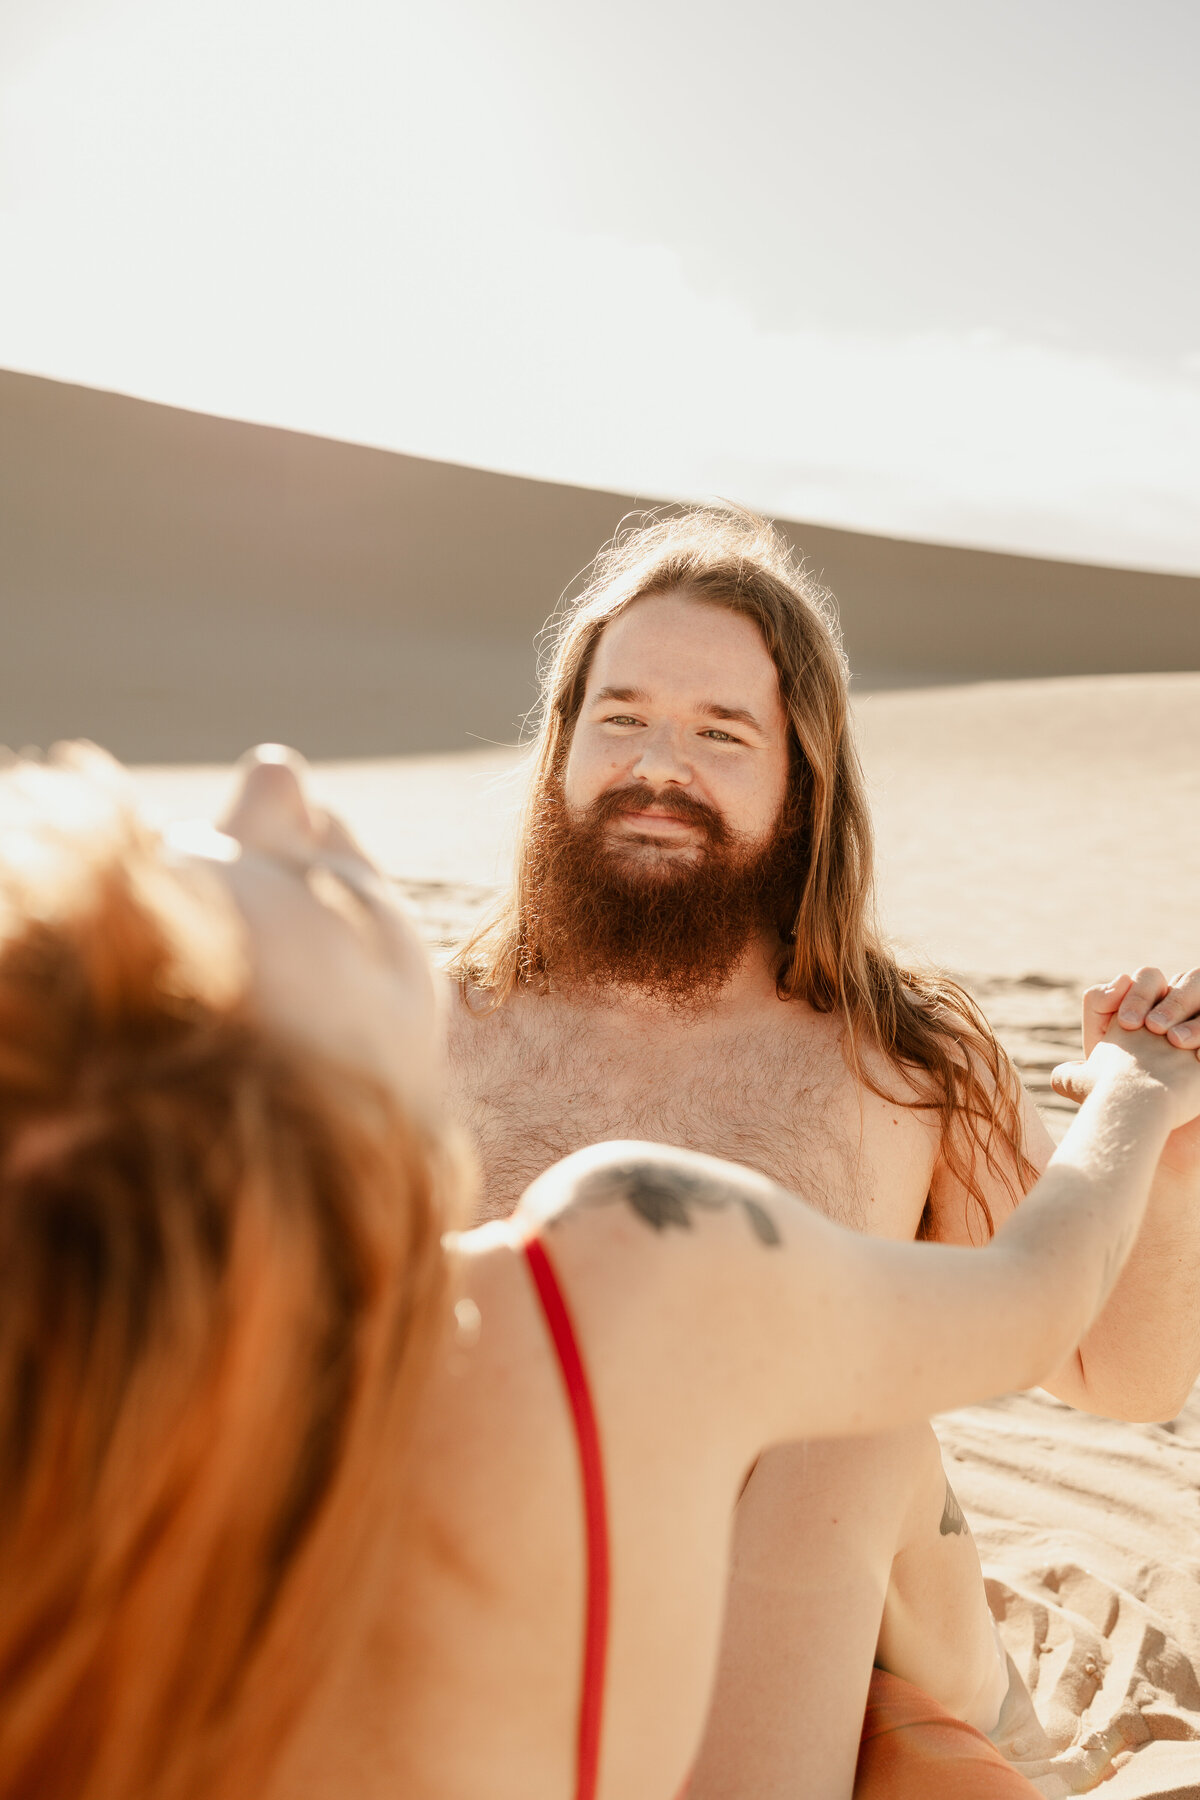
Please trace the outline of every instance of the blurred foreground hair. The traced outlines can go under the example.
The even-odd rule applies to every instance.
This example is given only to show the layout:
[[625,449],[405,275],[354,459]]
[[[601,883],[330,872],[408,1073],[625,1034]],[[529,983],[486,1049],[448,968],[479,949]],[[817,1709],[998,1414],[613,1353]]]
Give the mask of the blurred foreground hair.
[[385,1514],[396,1498],[400,1417],[441,1320],[440,1145],[362,1081],[273,1042],[248,1009],[237,915],[178,879],[120,792],[114,764],[78,749],[57,768],[18,764],[0,773],[0,1800],[234,1800],[259,1794],[319,1676],[357,1621]]
[[801,823],[777,986],[781,999],[802,998],[820,1012],[841,1012],[854,1073],[873,1091],[896,1101],[861,1065],[862,1048],[880,1053],[904,1081],[915,1077],[921,1098],[901,1104],[930,1106],[940,1113],[945,1156],[992,1231],[992,1220],[977,1172],[977,1157],[999,1173],[1015,1195],[1029,1187],[1036,1172],[1023,1154],[1019,1086],[1010,1061],[976,1004],[961,986],[936,972],[903,966],[881,938],[874,911],[872,825],[849,715],[849,673],[831,597],[798,565],[783,537],[769,521],[738,509],[695,507],[655,514],[623,529],[599,553],[578,596],[565,600],[547,628],[528,798],[519,840],[514,885],[497,912],[464,945],[450,967],[477,1006],[500,1007],[517,988],[553,980],[534,926],[535,826],[562,777],[597,643],[606,626],[640,599],[679,590],[699,603],[726,609],[754,621],[778,670],[781,696],[790,723],[793,799]]

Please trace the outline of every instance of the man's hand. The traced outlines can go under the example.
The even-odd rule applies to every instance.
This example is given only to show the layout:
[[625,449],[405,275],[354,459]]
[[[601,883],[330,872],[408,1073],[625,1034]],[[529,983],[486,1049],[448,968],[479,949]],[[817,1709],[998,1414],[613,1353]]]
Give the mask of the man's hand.
[[[1083,996],[1083,1047],[1085,1059],[1115,1023],[1122,1031],[1135,1031],[1142,1027],[1180,1048],[1200,1049],[1200,968],[1193,968],[1170,982],[1158,968],[1142,967],[1133,976],[1121,975],[1105,986],[1089,988]],[[1160,1160],[1160,1166],[1187,1179],[1200,1176],[1200,1119],[1174,1130]]]
[[1108,1031],[1115,1017],[1121,1028],[1132,1031],[1144,1026],[1153,1033],[1167,1036],[1170,1042],[1181,1048],[1200,1048],[1200,968],[1195,968],[1169,982],[1160,969],[1143,967],[1133,976],[1121,975],[1106,986],[1089,988],[1083,996],[1083,1037],[1085,1058]]

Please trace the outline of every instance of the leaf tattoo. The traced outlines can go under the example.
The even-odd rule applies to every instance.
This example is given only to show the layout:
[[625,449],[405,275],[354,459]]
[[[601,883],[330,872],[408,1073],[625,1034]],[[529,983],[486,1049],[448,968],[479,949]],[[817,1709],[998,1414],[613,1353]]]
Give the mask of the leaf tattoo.
[[757,1201],[707,1178],[667,1164],[648,1160],[619,1163],[584,1177],[575,1196],[581,1204],[594,1205],[625,1201],[644,1223],[659,1233],[674,1228],[692,1230],[694,1210],[718,1211],[734,1205],[743,1211],[757,1240],[766,1247],[777,1247],[783,1242],[777,1224],[768,1210]]
[[752,1199],[744,1198],[741,1202],[742,1208],[760,1242],[767,1247],[778,1247],[782,1240],[774,1220],[764,1207]]

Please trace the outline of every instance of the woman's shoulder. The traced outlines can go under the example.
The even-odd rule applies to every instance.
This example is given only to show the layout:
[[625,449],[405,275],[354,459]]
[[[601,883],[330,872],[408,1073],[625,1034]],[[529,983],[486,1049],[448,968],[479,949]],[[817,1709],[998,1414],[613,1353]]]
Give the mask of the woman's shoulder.
[[571,1311],[578,1314],[589,1336],[610,1339],[619,1330],[626,1334],[642,1321],[649,1329],[661,1330],[662,1299],[675,1287],[690,1287],[699,1292],[708,1277],[729,1260],[728,1231],[717,1224],[720,1215],[739,1213],[748,1242],[767,1246],[778,1242],[778,1188],[756,1172],[703,1154],[637,1140],[612,1140],[580,1150],[552,1165],[525,1189],[511,1217],[456,1235],[452,1242],[464,1293],[494,1296],[539,1285],[539,1272],[545,1265]]

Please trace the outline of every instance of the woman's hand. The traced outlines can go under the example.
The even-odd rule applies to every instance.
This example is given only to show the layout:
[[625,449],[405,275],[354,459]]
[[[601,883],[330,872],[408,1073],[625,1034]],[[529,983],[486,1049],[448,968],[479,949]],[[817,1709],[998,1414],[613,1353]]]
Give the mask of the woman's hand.
[[1060,1064],[1051,1074],[1054,1091],[1080,1103],[1099,1087],[1136,1077],[1159,1088],[1170,1098],[1172,1131],[1178,1132],[1200,1117],[1200,1052],[1187,1048],[1177,1048],[1167,1036],[1142,1029],[1124,1029],[1101,1038],[1092,1047],[1086,1061]]

